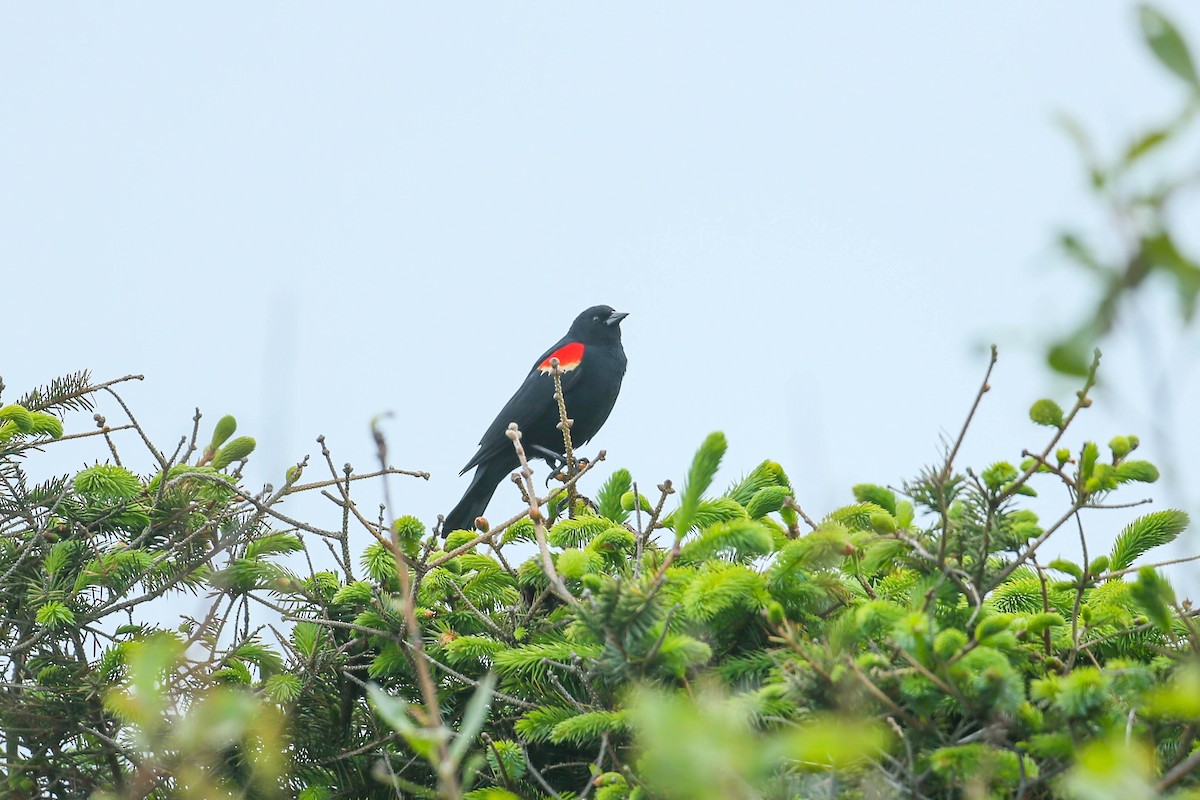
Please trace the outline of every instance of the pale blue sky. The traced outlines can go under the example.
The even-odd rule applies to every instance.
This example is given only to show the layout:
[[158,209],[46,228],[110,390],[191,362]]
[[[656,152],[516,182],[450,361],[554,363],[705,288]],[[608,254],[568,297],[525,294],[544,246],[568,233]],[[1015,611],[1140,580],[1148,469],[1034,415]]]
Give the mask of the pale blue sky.
[[[1136,123],[1169,114],[1180,94],[1140,46],[1131,3],[1084,1],[1058,3],[599,3],[82,5],[6,4],[0,14],[0,258],[4,262],[6,399],[61,372],[88,367],[100,378],[146,373],[127,397],[161,441],[186,433],[194,405],[215,417],[232,412],[260,443],[252,478],[275,481],[325,433],[338,462],[374,468],[367,421],[389,409],[394,464],[433,472],[433,481],[394,485],[400,511],[432,520],[466,488],[457,471],[531,362],[585,306],[603,302],[632,313],[624,326],[630,369],[615,413],[595,443],[648,488],[666,476],[681,480],[695,446],[713,428],[729,434],[728,478],[771,456],[783,463],[814,516],[848,500],[853,482],[899,482],[936,457],[939,434],[958,429],[985,367],[984,343],[999,340],[1003,356],[966,457],[979,466],[1043,441],[1024,413],[1040,394],[1070,397],[1029,348],[1073,319],[1085,299],[1049,245],[1060,223],[1095,221],[1073,150],[1052,119],[1067,109],[1111,144]],[[1098,408],[1071,441],[1146,430],[1136,391],[1129,403]],[[1180,0],[1161,4],[1200,42],[1200,7]],[[1135,374],[1136,349],[1114,348],[1107,375]],[[490,516],[506,517],[518,501],[502,492]],[[1110,536],[1120,524],[1096,517],[1095,535]],[[68,466],[103,455],[77,446]]]

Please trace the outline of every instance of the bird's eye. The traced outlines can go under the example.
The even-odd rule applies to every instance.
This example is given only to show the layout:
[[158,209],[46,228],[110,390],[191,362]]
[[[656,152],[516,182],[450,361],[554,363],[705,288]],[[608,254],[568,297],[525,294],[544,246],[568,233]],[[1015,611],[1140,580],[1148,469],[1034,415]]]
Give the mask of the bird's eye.
[[600,317],[598,316],[594,316],[593,319],[593,321],[599,321]]

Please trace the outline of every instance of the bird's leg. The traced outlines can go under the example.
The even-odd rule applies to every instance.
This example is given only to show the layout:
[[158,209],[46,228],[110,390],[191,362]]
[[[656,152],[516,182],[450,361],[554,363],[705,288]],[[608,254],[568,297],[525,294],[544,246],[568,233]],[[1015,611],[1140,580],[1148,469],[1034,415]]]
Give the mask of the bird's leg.
[[[545,459],[551,470],[544,483],[547,488],[552,480],[558,480],[565,483],[573,476],[566,471],[567,463],[566,457],[539,445],[530,446],[530,450],[537,451],[540,456]],[[586,458],[577,458],[576,465],[576,472],[585,468],[591,461]]]
[[565,455],[558,453],[542,445],[531,445],[528,449],[545,460],[547,464],[550,468],[550,472],[546,478],[545,485],[548,489],[551,480],[561,476],[567,463]]
[[565,465],[567,460],[565,455],[556,452],[542,445],[532,445],[527,449],[545,460],[551,470],[557,472]]

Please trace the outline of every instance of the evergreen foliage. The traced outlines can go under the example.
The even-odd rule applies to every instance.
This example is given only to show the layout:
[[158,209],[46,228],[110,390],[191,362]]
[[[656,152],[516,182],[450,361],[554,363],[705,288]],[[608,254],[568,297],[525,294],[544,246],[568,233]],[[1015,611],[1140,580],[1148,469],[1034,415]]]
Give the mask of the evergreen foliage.
[[[952,454],[897,490],[869,482],[853,487],[849,503],[810,523],[782,466],[767,460],[720,494],[711,491],[726,441],[716,433],[701,445],[674,510],[670,482],[633,514],[633,475],[618,469],[600,486],[597,503],[555,521],[540,514],[482,533],[458,532],[444,543],[412,516],[374,522],[356,508],[353,472],[301,485],[305,462],[290,469],[283,489],[248,492],[236,469],[253,451],[226,416],[207,445],[190,444],[143,476],[121,463],[102,462],[33,486],[27,472],[63,428],[32,425],[33,410],[12,403],[3,417],[19,431],[0,444],[0,562],[6,691],[0,694],[6,797],[444,797],[753,798],[899,796],[1098,797],[1109,762],[1133,765],[1125,780],[1138,791],[1200,790],[1193,727],[1200,718],[1199,639],[1192,609],[1147,558],[1185,532],[1188,515],[1171,509],[1148,511],[1125,526],[1108,554],[1045,561],[1043,545],[1052,537],[1074,539],[1088,512],[1158,474],[1149,462],[1132,459],[1137,437],[1116,436],[1105,449],[1086,441],[1062,454],[1071,419],[1089,404],[1095,364],[1072,409],[1060,410],[1043,446],[1009,448],[1043,455],[959,471]],[[355,527],[329,530],[284,515],[278,504],[292,493],[329,488]],[[95,397],[66,379],[27,395],[66,415],[59,423],[75,431],[71,408],[92,410]],[[207,615],[153,625],[141,609],[179,594],[206,598]],[[1045,525],[1022,501],[1055,485],[1065,488],[1066,506]],[[116,461],[119,439],[110,429],[97,431]],[[326,541],[336,565],[317,568]],[[1049,402],[1039,400],[1030,416],[1048,418]]]

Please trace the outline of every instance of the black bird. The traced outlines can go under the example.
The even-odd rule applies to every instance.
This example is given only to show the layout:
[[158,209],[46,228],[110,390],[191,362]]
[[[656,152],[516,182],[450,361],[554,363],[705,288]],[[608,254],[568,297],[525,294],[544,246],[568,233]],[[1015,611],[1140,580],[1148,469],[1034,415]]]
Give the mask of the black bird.
[[564,448],[562,434],[557,428],[560,418],[549,361],[557,356],[562,371],[561,382],[568,416],[574,420],[571,430],[573,447],[586,444],[599,430],[608,417],[616,401],[626,369],[627,359],[621,343],[620,323],[628,315],[603,304],[586,309],[575,319],[566,335],[538,358],[522,384],[481,437],[477,453],[459,473],[478,467],[464,496],[444,520],[442,529],[444,536],[455,530],[474,528],[476,518],[483,514],[499,483],[520,465],[513,444],[506,434],[509,424],[516,421],[522,433],[522,444],[529,458],[542,457],[552,464]]

